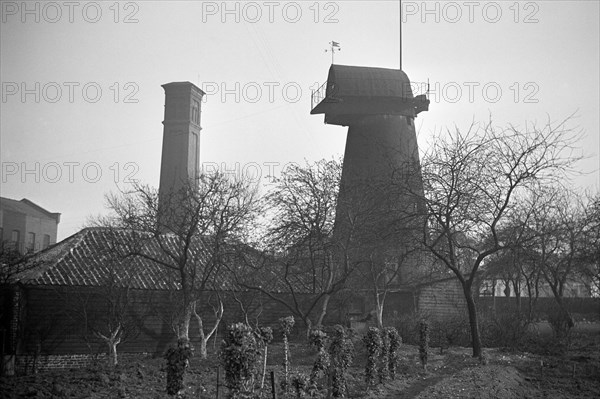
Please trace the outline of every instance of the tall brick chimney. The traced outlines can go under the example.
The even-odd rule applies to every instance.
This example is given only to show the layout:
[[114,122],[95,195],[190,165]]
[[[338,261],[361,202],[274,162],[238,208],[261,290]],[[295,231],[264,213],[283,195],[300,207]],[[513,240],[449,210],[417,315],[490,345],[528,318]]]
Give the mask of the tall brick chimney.
[[162,85],[165,91],[165,103],[163,139],[159,193],[159,224],[164,227],[173,223],[165,220],[166,215],[174,215],[177,207],[177,196],[186,186],[197,189],[200,172],[199,158],[200,148],[200,121],[202,97],[205,93],[191,82],[173,82]]

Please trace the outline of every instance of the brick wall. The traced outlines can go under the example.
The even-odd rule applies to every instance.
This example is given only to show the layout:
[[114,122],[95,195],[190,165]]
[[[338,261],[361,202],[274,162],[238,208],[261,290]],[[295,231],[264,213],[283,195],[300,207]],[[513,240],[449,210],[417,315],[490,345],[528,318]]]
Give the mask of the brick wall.
[[466,305],[462,288],[458,280],[452,278],[431,283],[420,288],[418,294],[418,308],[419,312],[427,315],[434,320],[441,320],[466,315]]
[[[87,316],[94,317],[96,303],[102,309],[102,304],[94,294],[78,291],[72,287],[60,293],[55,287],[31,286],[24,289],[22,305],[26,307],[18,312],[22,317],[18,331],[18,343],[9,354],[16,354],[16,368],[31,371],[34,367],[40,370],[56,368],[73,368],[86,366],[99,356],[106,356],[106,344],[89,333],[85,337],[82,324],[73,318],[73,313],[68,311],[70,301],[77,303],[83,300],[91,307]],[[140,331],[130,339],[122,342],[118,347],[119,357],[143,353],[162,354],[176,339],[168,319],[173,312],[169,305],[172,301],[167,291],[156,291],[138,290],[132,294],[135,303],[134,310],[139,317]],[[218,343],[228,324],[244,321],[246,317],[251,325],[257,324],[277,328],[279,318],[291,315],[292,311],[282,303],[258,292],[223,293],[225,313],[218,332]],[[348,324],[350,309],[358,297],[362,305],[359,310],[364,318],[371,310],[369,302],[370,292],[341,292],[330,300],[324,325]],[[389,294],[386,303],[384,318],[393,318],[399,313],[412,312],[416,301],[411,292]],[[212,328],[215,318],[212,306],[216,299],[208,293],[202,299],[198,311],[202,316],[206,331]],[[190,338],[194,346],[199,344],[197,320],[191,319]],[[305,332],[305,325],[297,318],[293,333],[301,337]],[[301,307],[306,310],[310,305],[312,296],[307,294],[298,298]],[[273,295],[293,306],[293,300],[288,292]],[[320,310],[318,303],[312,311],[312,321]],[[275,338],[281,339],[278,333]]]
[[[15,358],[14,366],[14,370],[18,375],[54,370],[74,369],[88,367],[97,364],[107,362],[107,356],[104,352],[96,355],[86,354],[52,355],[41,355],[37,357],[30,355],[20,355]],[[145,356],[149,356],[149,353],[118,353],[119,361],[138,359]]]
[[[591,320],[600,320],[600,298],[589,298],[585,297],[579,298],[572,298],[563,298],[563,304],[572,314],[578,320],[582,319]],[[497,314],[516,314],[519,309],[519,300],[515,297],[508,297],[480,297],[475,300],[479,311],[484,314],[488,315]],[[532,298],[532,317],[544,320],[555,310],[557,306],[555,298],[551,297],[541,297],[536,299]],[[520,312],[527,313],[529,309],[529,297],[521,297],[520,302]]]
[[[91,319],[105,307],[97,296],[89,293],[79,292],[71,288],[62,292],[50,287],[28,287],[23,295],[26,299],[23,303],[24,309],[19,309],[21,317],[18,332],[18,344],[13,346],[7,354],[28,355],[74,355],[106,352],[106,344],[85,330],[83,323],[77,319],[78,315],[68,309],[74,303],[85,302],[89,306],[87,316]],[[136,290],[132,295],[134,303],[132,309],[139,330],[137,334],[121,343],[118,349],[120,353],[163,353],[176,339],[168,317],[173,315],[172,300],[167,291],[158,291]],[[279,317],[290,316],[293,312],[283,304],[257,292],[235,293],[223,293],[225,312],[219,329],[222,333],[228,324],[244,321],[246,317],[251,325],[257,325],[277,327]],[[213,307],[216,299],[207,294],[200,302],[199,312],[203,318],[205,330],[211,329],[215,319]],[[327,316],[325,322],[331,324],[343,322],[347,312],[343,304],[334,298],[329,304]],[[190,328],[190,339],[194,342],[199,342],[199,335],[196,320],[192,318]],[[287,303],[294,304],[288,293],[275,294]],[[309,305],[308,296],[299,297],[300,304],[305,310]],[[302,333],[305,327],[301,321],[297,319],[295,329],[298,333]],[[321,309],[317,305],[313,311],[313,316]]]

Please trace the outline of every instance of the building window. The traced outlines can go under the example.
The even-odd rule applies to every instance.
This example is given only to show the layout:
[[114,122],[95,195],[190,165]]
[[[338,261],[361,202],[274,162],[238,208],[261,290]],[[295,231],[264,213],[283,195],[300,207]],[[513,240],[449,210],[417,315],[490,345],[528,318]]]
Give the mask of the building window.
[[13,230],[12,233],[11,238],[11,242],[18,244],[20,240],[20,231],[18,230]]
[[11,248],[18,251],[21,251],[20,238],[20,231],[18,230],[13,230],[11,234],[10,245]]
[[43,249],[45,249],[49,247],[50,243],[50,236],[47,234],[45,234],[43,238]]
[[199,125],[200,117],[200,104],[197,100],[192,100],[192,105],[191,118],[192,122]]
[[35,233],[31,232],[29,232],[28,235],[27,245],[26,250],[29,251],[34,251],[35,249]]

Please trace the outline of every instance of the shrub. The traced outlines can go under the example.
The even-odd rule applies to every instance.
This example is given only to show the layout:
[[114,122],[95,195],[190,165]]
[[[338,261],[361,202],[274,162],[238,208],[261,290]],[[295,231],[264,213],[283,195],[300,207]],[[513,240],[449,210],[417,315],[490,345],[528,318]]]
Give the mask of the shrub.
[[367,363],[365,369],[365,380],[368,387],[374,386],[377,369],[377,364],[381,350],[382,342],[380,333],[378,329],[371,326],[363,339],[365,345],[367,350]]
[[389,376],[389,348],[390,340],[386,329],[382,329],[378,332],[380,333],[381,341],[380,361],[379,370],[379,379],[382,384]]
[[171,347],[166,352],[164,356],[167,362],[166,370],[167,374],[167,385],[166,390],[169,395],[177,395],[184,387],[183,381],[185,372],[189,364],[189,359],[192,355],[192,350],[188,340],[178,339],[176,348]]
[[308,385],[308,378],[305,374],[299,373],[292,378],[292,386],[293,388],[296,393],[297,398],[301,398],[306,390]]
[[555,306],[549,311],[548,316],[548,321],[554,333],[554,337],[560,340],[564,339],[569,338],[570,332],[574,326],[574,322],[572,318],[569,313],[565,310],[557,306]]
[[331,342],[329,349],[331,360],[331,366],[330,370],[332,385],[332,397],[345,397],[347,391],[346,372],[353,360],[354,356],[354,346],[345,328],[340,325],[336,325],[333,330]]
[[256,374],[256,362],[259,354],[257,342],[251,328],[245,324],[241,323],[237,323],[228,327],[225,337],[222,343],[220,355],[223,367],[225,370],[225,381],[230,393],[230,398],[238,398],[251,393],[253,390],[254,378]]
[[430,323],[430,345],[440,347],[440,351],[451,346],[468,346],[471,341],[469,320],[467,318],[459,316],[452,317]]
[[309,384],[309,390],[313,395],[317,390],[317,380],[324,375],[330,366],[330,357],[325,348],[327,340],[327,334],[319,329],[315,329],[310,332],[309,339],[310,344],[314,345],[318,351],[317,356],[310,375]]
[[389,338],[389,353],[388,368],[391,379],[395,379],[398,365],[399,361],[399,349],[402,342],[402,339],[396,328],[392,327],[386,328],[387,334]]
[[504,313],[491,316],[485,316],[480,318],[480,325],[482,340],[485,346],[489,347],[520,348],[530,335],[529,330],[530,323],[524,315]]
[[418,345],[419,341],[419,333],[420,323],[422,319],[427,319],[427,314],[421,313],[412,313],[410,314],[401,314],[393,319],[393,325],[397,330],[405,343],[413,345]]

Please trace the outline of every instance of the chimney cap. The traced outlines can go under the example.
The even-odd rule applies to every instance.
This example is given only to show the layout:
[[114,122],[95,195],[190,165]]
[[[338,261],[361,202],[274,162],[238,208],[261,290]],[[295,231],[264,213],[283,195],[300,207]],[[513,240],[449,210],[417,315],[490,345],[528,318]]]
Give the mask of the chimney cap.
[[180,82],[172,82],[164,84],[162,86],[165,91],[176,90],[186,90],[193,91],[197,92],[200,96],[207,94],[199,88],[194,84],[188,81],[182,81]]

